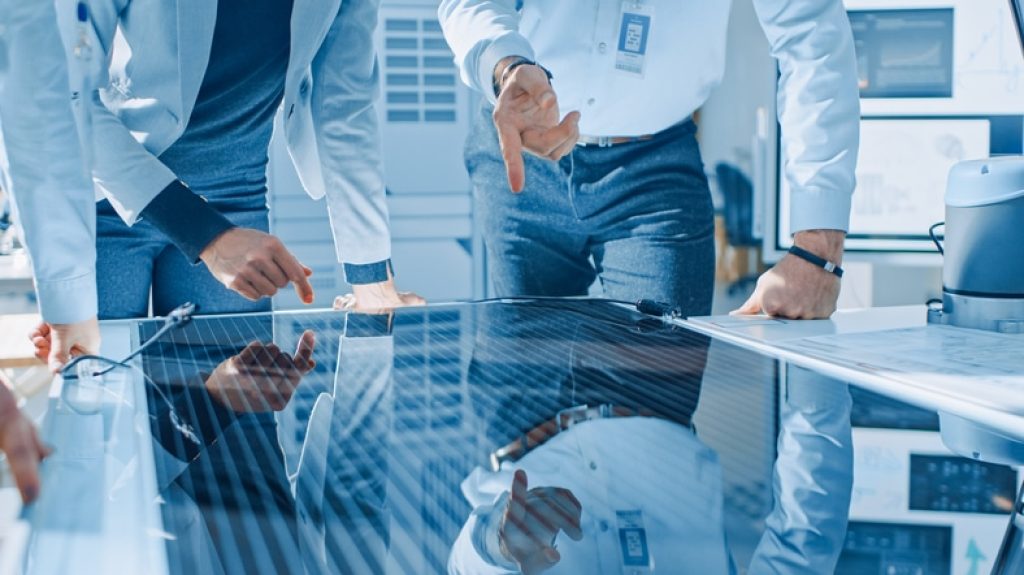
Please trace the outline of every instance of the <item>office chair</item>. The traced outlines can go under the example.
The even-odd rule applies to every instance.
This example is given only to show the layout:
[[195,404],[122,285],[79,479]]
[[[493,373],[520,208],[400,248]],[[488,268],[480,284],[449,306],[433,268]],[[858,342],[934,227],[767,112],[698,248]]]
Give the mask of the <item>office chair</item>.
[[[761,240],[753,236],[753,185],[747,176],[736,166],[726,163],[718,163],[715,168],[716,179],[723,198],[723,215],[728,245],[739,248],[756,248],[754,252],[760,271],[760,254]],[[755,284],[759,274],[755,273],[742,276],[731,283],[727,289],[730,296],[734,296]]]

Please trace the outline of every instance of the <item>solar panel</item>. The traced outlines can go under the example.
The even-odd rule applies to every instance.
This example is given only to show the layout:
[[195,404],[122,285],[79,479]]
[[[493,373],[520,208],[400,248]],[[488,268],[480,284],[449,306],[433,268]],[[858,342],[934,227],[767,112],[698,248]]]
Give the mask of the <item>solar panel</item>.
[[[775,363],[728,345],[718,346],[716,361],[708,363],[708,338],[609,303],[543,302],[432,306],[377,316],[328,312],[199,317],[160,338],[138,360],[144,379],[170,573],[417,573],[474,572],[470,562],[481,560],[474,539],[475,520],[501,491],[511,489],[512,469],[527,469],[533,490],[566,489],[580,499],[584,541],[556,536],[565,570],[602,560],[601,544],[636,536],[635,527],[615,523],[645,517],[663,533],[685,534],[689,544],[680,546],[660,536],[637,546],[666,565],[681,559],[709,566],[727,557],[724,513],[737,515],[745,528],[730,520],[730,542],[756,541],[770,507],[770,475],[775,443]],[[135,341],[146,341],[163,324],[158,321],[137,322]],[[633,492],[653,507],[638,514],[620,509]],[[618,429],[598,442],[583,430]],[[570,430],[545,435],[554,421]],[[543,461],[566,458],[554,468]],[[720,459],[711,445],[727,454]]]

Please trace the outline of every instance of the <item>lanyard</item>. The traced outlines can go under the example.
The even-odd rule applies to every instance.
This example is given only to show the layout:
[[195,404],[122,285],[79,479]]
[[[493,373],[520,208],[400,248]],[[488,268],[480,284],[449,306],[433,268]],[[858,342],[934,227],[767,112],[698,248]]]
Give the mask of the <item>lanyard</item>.
[[78,38],[73,50],[76,70],[69,70],[69,76],[72,80],[72,100],[74,105],[78,107],[79,111],[78,125],[83,157],[84,168],[87,176],[91,176],[93,160],[92,123],[89,100],[92,96],[90,79],[93,71],[92,61],[94,56],[94,52],[90,36],[89,26],[91,15],[87,0],[79,0],[76,4],[76,29]]

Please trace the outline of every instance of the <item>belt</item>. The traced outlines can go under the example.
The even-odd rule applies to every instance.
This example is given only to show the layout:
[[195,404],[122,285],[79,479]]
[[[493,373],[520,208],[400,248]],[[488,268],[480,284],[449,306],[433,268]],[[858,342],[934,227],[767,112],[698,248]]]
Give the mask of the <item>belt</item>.
[[562,431],[566,430],[574,425],[587,421],[617,417],[661,417],[651,410],[626,407],[607,404],[594,406],[581,405],[560,411],[555,417],[540,424],[527,432],[515,440],[491,453],[489,458],[491,467],[494,472],[499,471],[501,463],[505,461],[517,461],[533,449],[545,443]]
[[604,148],[616,145],[652,140],[656,134],[646,134],[648,135],[634,136],[627,137],[625,136],[589,136],[581,135],[577,141],[577,145],[586,147],[593,146]]

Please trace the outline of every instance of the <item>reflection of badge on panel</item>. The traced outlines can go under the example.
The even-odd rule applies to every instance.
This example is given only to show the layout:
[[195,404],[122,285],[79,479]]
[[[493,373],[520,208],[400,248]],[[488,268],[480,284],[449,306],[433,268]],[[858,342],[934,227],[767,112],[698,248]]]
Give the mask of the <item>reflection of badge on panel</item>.
[[647,575],[651,566],[650,550],[648,546],[648,540],[641,510],[624,510],[615,512],[618,525],[620,549],[623,566],[629,574]]
[[645,62],[653,20],[653,13],[652,0],[623,0],[619,26],[615,67],[618,71],[641,77],[644,75]]

